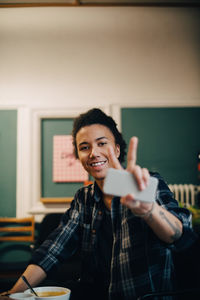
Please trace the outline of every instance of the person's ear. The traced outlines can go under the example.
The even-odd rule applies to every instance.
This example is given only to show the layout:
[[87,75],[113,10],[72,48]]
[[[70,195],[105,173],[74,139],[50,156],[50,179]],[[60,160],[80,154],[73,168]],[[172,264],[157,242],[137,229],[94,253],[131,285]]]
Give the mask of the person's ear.
[[116,144],[116,155],[118,159],[120,155],[120,145],[118,144]]

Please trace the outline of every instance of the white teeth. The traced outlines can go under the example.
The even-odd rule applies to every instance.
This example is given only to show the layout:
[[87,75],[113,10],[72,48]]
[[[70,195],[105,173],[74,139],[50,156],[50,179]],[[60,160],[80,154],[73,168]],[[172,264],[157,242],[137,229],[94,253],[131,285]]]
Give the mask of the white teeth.
[[99,162],[95,163],[92,163],[91,166],[99,166],[104,164],[104,162]]

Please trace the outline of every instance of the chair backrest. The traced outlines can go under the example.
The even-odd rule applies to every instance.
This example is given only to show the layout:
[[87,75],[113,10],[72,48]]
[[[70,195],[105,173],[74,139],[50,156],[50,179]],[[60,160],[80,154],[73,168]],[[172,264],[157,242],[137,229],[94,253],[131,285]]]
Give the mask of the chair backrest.
[[46,239],[51,232],[59,225],[61,218],[63,214],[64,213],[47,213],[49,214],[45,215],[40,224],[38,230],[37,238],[35,242],[35,246],[36,248],[42,244]]
[[11,241],[24,242],[34,242],[35,227],[35,223],[34,218],[32,215],[31,217],[21,218],[7,218],[9,217],[4,218],[0,218],[0,241],[7,242]]

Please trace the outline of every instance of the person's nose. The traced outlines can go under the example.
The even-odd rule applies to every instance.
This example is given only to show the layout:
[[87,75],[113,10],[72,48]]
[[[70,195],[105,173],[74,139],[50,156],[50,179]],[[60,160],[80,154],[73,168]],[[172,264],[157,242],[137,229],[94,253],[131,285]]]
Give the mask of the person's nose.
[[99,155],[98,148],[96,146],[92,146],[94,147],[91,147],[90,158],[95,157]]

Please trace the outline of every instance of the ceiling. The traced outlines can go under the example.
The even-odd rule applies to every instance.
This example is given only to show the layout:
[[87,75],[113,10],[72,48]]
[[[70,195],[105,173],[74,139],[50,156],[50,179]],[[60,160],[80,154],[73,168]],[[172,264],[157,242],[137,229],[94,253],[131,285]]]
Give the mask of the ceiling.
[[172,6],[176,5],[181,6],[189,6],[198,5],[200,4],[200,0],[0,0],[0,7],[26,6],[136,6],[143,5],[147,6],[154,5],[163,5]]

